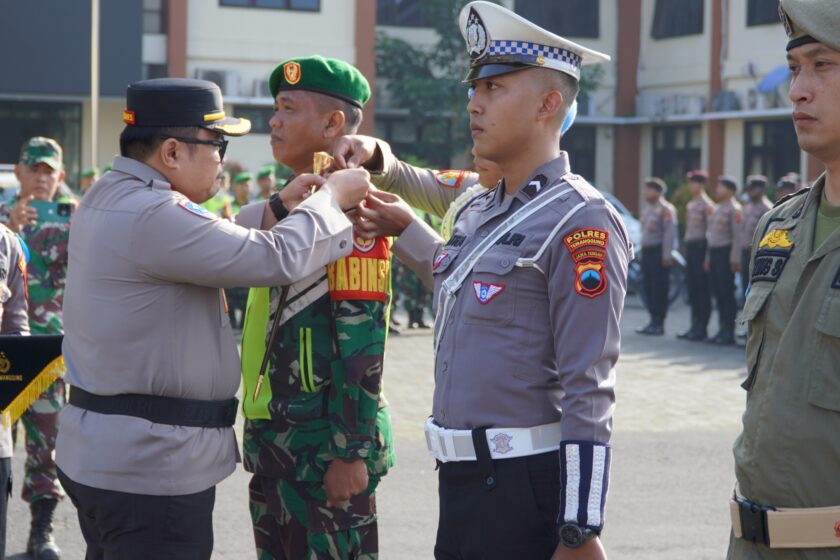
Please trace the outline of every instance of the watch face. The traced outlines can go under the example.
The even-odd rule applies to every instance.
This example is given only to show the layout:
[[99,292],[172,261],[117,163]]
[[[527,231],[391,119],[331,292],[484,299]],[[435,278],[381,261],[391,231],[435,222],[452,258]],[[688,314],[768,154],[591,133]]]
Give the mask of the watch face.
[[560,528],[560,539],[563,545],[570,548],[577,548],[582,544],[583,540],[582,530],[578,526],[571,524],[566,524]]

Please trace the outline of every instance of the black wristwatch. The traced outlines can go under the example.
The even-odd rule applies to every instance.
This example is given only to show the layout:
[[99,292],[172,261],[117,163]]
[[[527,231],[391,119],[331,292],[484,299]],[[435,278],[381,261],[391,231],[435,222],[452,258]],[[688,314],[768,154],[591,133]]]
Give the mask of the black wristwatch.
[[275,193],[270,196],[268,203],[269,207],[277,220],[280,221],[289,215],[289,211],[287,210],[280,197],[280,193]]
[[568,548],[578,548],[599,534],[593,530],[586,527],[581,527],[573,523],[566,523],[560,527],[558,531],[560,540],[563,545]]

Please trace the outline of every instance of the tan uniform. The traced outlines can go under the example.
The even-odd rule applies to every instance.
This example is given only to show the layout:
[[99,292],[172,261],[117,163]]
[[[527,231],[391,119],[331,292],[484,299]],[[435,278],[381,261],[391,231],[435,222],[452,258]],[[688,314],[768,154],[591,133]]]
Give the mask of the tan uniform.
[[[561,422],[561,478],[565,484],[567,473],[578,475],[570,485],[600,482],[608,476],[609,465],[576,462],[579,456],[566,453],[567,446],[580,444],[583,462],[592,448],[606,445],[610,438],[614,405],[615,364],[618,358],[620,343],[619,323],[626,289],[626,272],[633,251],[620,217],[595,188],[570,172],[566,153],[535,171],[514,197],[506,194],[503,187],[487,192],[464,209],[447,244],[418,219],[400,237],[394,246],[397,257],[418,273],[434,279],[438,318],[433,419],[438,426],[454,429],[529,427]],[[526,203],[561,192],[562,196],[512,229],[479,258],[463,283],[448,314],[442,308],[441,288],[483,239]],[[580,525],[593,525],[593,509],[584,507]],[[578,512],[565,511],[568,504],[561,501],[561,517],[577,519]]]
[[674,246],[677,229],[677,216],[675,207],[662,197],[654,204],[647,204],[641,213],[642,235],[642,248],[659,246],[662,250],[661,259],[669,259]]
[[707,233],[708,249],[718,249],[724,247],[731,247],[730,263],[740,263],[740,252],[736,240],[738,228],[743,216],[741,204],[733,197],[728,201],[718,204],[710,216]]
[[[816,251],[813,246],[816,217],[824,186],[824,175],[810,191],[795,196],[762,216],[753,239],[750,291],[744,309],[744,318],[749,330],[746,353],[748,377],[743,386],[748,392],[742,432],[734,447],[737,480],[741,494],[751,501],[773,507],[806,508],[840,505],[840,487],[836,484],[840,455],[840,287],[840,230],[835,230]],[[839,557],[840,549],[772,550],[736,539],[730,545],[730,559],[826,559]]]
[[715,208],[715,204],[707,194],[703,193],[699,199],[693,199],[686,204],[685,242],[702,241],[706,241],[707,231],[711,215]]
[[[328,193],[316,193],[270,231],[249,230],[218,218],[176,192],[160,173],[137,161],[118,156],[110,172],[87,193],[74,217],[69,251],[70,261],[64,308],[65,327],[64,354],[68,369],[67,381],[98,396],[130,393],[209,400],[231,399],[241,383],[239,356],[220,288],[245,285],[268,286],[293,283],[352,251],[352,225]],[[96,488],[148,495],[180,495],[206,490],[233,472],[239,454],[232,428],[200,428],[155,424],[137,417],[99,414],[70,405],[62,411],[55,461],[72,481]]]

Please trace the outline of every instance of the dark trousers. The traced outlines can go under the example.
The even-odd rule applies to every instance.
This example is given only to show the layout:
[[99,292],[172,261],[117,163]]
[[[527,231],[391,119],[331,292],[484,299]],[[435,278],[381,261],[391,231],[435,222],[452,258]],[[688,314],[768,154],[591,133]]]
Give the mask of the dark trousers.
[[720,331],[724,333],[733,333],[735,325],[736,310],[734,274],[731,267],[730,260],[731,246],[715,248],[709,249],[710,271],[713,291],[719,316],[719,323]]
[[12,460],[11,457],[0,459],[0,560],[5,560],[6,537],[8,500],[11,494],[12,488]]
[[750,248],[743,248],[741,255],[741,272],[740,270],[741,285],[743,293],[744,298],[746,297],[746,293],[749,285],[749,268],[751,252]]
[[59,479],[76,508],[81,530],[87,545],[86,560],[207,560],[211,557],[213,546],[212,516],[215,499],[215,486],[195,494],[176,496],[156,496],[133,494],[94,488],[74,482],[59,470]]
[[669,281],[669,270],[662,265],[662,245],[642,247],[642,277],[649,314],[652,322],[662,324],[666,318],[668,307]]
[[709,273],[705,271],[704,266],[707,249],[706,240],[686,241],[686,256],[687,286],[691,312],[691,326],[703,330],[707,329],[711,311],[711,297]]
[[557,451],[533,456],[489,461],[492,465],[492,474],[477,461],[441,463],[439,467],[439,519],[437,537],[434,552],[436,560],[548,560],[558,544],[557,519],[559,509],[560,487],[559,459]]

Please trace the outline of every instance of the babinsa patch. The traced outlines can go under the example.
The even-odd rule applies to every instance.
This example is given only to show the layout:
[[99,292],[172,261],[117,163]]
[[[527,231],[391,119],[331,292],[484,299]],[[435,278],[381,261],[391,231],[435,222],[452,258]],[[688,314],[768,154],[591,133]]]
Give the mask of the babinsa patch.
[[575,265],[575,291],[580,295],[591,298],[599,296],[605,292],[608,284],[605,268],[606,252],[608,245],[609,232],[598,229],[579,229],[565,236],[564,242],[571,254]]

